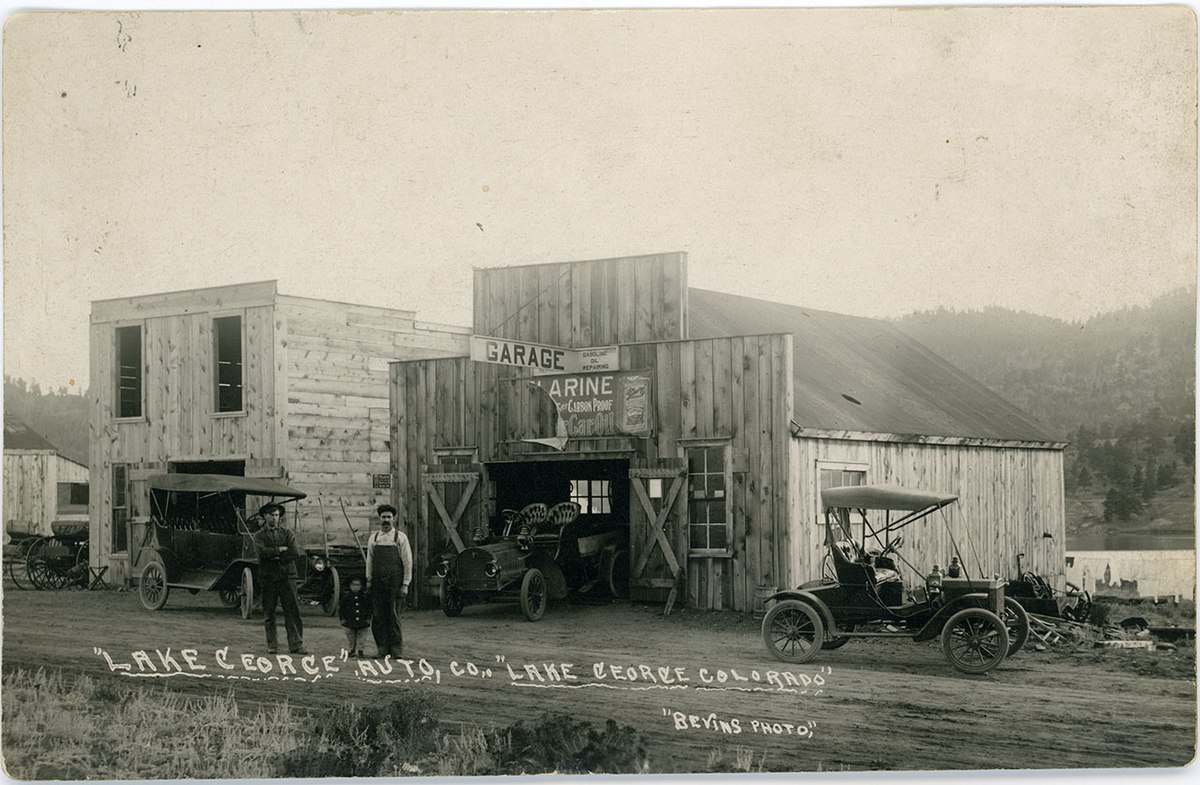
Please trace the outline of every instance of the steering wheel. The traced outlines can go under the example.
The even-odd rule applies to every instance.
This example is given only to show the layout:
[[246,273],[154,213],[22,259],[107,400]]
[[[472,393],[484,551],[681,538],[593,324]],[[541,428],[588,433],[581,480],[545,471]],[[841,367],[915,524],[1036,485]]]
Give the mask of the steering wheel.
[[887,554],[896,552],[902,547],[904,539],[903,536],[899,536],[889,543],[880,554],[882,556],[886,556]]

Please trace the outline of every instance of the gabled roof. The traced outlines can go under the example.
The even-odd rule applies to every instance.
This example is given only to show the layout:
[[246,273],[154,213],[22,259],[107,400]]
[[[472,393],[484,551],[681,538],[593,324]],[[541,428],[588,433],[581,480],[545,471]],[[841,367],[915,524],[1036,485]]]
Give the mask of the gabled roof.
[[18,450],[35,450],[58,451],[55,447],[42,436],[12,415],[4,414],[4,437],[3,448]]
[[698,289],[689,289],[689,337],[694,339],[773,333],[794,334],[795,421],[800,428],[914,436],[1050,443],[1061,442],[1058,436],[994,392],[887,322]]

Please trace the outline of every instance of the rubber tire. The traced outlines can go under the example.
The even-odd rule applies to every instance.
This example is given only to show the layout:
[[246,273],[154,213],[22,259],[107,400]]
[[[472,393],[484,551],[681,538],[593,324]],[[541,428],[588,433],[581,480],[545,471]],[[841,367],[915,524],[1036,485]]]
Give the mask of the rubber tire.
[[[824,625],[818,611],[807,603],[793,599],[786,599],[778,602],[769,609],[763,619],[762,626],[762,639],[769,653],[778,660],[793,663],[801,663],[809,661],[821,651],[824,640]],[[795,644],[807,639],[808,650],[794,651]],[[785,640],[794,650],[780,647],[779,642]],[[777,621],[781,626],[781,630],[772,630]],[[802,631],[805,627],[812,631],[808,635]],[[801,628],[788,630],[789,624]]]
[[[1003,620],[990,611],[982,608],[966,608],[952,615],[943,627],[941,637],[943,651],[948,661],[960,672],[976,675],[986,673],[998,666],[1006,657],[1009,644],[1007,629]],[[963,660],[956,656],[953,648],[957,629],[962,626],[973,626],[977,621],[991,627],[990,634],[996,637],[994,644],[996,651],[989,659],[974,663]]]
[[253,610],[254,600],[254,582],[252,569],[248,566],[243,568],[241,583],[240,604],[240,612],[243,619],[250,619]]
[[548,596],[546,582],[542,572],[535,567],[526,572],[523,578],[520,593],[520,603],[523,614],[528,621],[535,622],[543,618],[548,602]]
[[607,588],[613,597],[619,599],[627,599],[629,595],[629,551],[619,548],[608,562],[605,577]]
[[143,605],[147,610],[156,611],[164,608],[169,596],[169,588],[166,581],[165,570],[161,562],[156,560],[148,563],[141,571],[139,585],[139,597]]
[[835,650],[840,648],[850,642],[851,638],[847,636],[840,636],[823,642],[821,648],[824,650]]
[[1003,617],[1009,636],[1009,644],[1006,657],[1012,657],[1022,650],[1030,635],[1030,620],[1027,612],[1015,598],[1005,597],[1005,612]]
[[340,601],[340,575],[335,566],[328,566],[331,585],[330,595],[322,604],[322,609],[327,616],[334,616],[338,614]]
[[447,617],[454,618],[460,616],[465,606],[461,593],[453,585],[450,581],[449,576],[443,576],[439,588],[439,598],[440,606],[443,612]]

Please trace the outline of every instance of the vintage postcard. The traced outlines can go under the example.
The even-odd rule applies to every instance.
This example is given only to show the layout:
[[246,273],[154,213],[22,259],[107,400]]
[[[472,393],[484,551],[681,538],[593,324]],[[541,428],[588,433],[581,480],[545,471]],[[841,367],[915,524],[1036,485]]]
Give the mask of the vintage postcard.
[[996,773],[1188,767],[1195,753],[1196,16],[1188,7],[1047,7],[486,11],[21,12],[6,20],[3,44],[4,357],[3,763],[9,778],[44,780],[226,779],[789,773],[848,782],[915,772]]

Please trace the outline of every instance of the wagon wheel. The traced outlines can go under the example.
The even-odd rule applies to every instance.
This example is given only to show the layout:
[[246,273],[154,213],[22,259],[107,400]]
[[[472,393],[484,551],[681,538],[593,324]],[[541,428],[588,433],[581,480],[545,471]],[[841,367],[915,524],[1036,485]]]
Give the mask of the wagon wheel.
[[169,593],[164,569],[162,563],[158,561],[151,561],[142,570],[140,579],[139,594],[143,606],[148,610],[156,611],[164,607],[167,601]]
[[548,600],[545,580],[541,571],[535,567],[526,572],[523,578],[520,593],[520,602],[522,611],[526,619],[530,621],[537,621],[544,615]]
[[1001,663],[1007,654],[1009,646],[1009,637],[1004,621],[990,611],[980,608],[966,608],[956,613],[948,620],[941,633],[941,640],[944,653],[953,666],[964,673],[979,674],[988,672]]
[[17,589],[22,590],[29,588],[30,584],[30,580],[27,565],[27,561],[23,558],[12,558],[7,563],[7,571],[11,580]]
[[462,593],[456,588],[452,576],[448,575],[443,577],[439,586],[439,595],[440,605],[445,615],[452,618],[459,616],[462,612],[465,606]]
[[328,595],[322,603],[322,609],[327,616],[333,616],[338,613],[340,600],[340,576],[336,567],[329,565],[329,582],[330,590]]
[[83,589],[87,589],[89,584],[88,580],[89,552],[87,542],[83,542],[79,546],[76,552],[75,564],[70,577],[76,585]]
[[28,548],[25,561],[27,574],[34,589],[39,590],[47,590],[55,588],[56,579],[52,568],[47,559],[42,553],[46,545],[51,542],[51,538],[43,537],[33,542]]
[[824,626],[818,612],[809,604],[796,600],[779,601],[767,612],[763,620],[762,637],[769,652],[777,659],[792,663],[803,663],[813,658],[821,650],[821,643],[824,639]]
[[218,589],[218,596],[223,606],[230,609],[240,607],[240,587],[233,588],[222,588]]
[[607,586],[613,597],[620,599],[627,599],[629,591],[629,556],[628,551],[621,549],[615,552],[607,564],[606,577]]
[[1018,601],[1010,597],[1006,597],[1004,612],[1002,616],[1009,638],[1009,644],[1006,656],[1011,657],[1017,654],[1027,642],[1030,634],[1030,622],[1028,614]]
[[243,568],[241,581],[240,602],[240,611],[243,619],[249,619],[253,611],[254,599],[254,584],[253,571],[249,566]]

